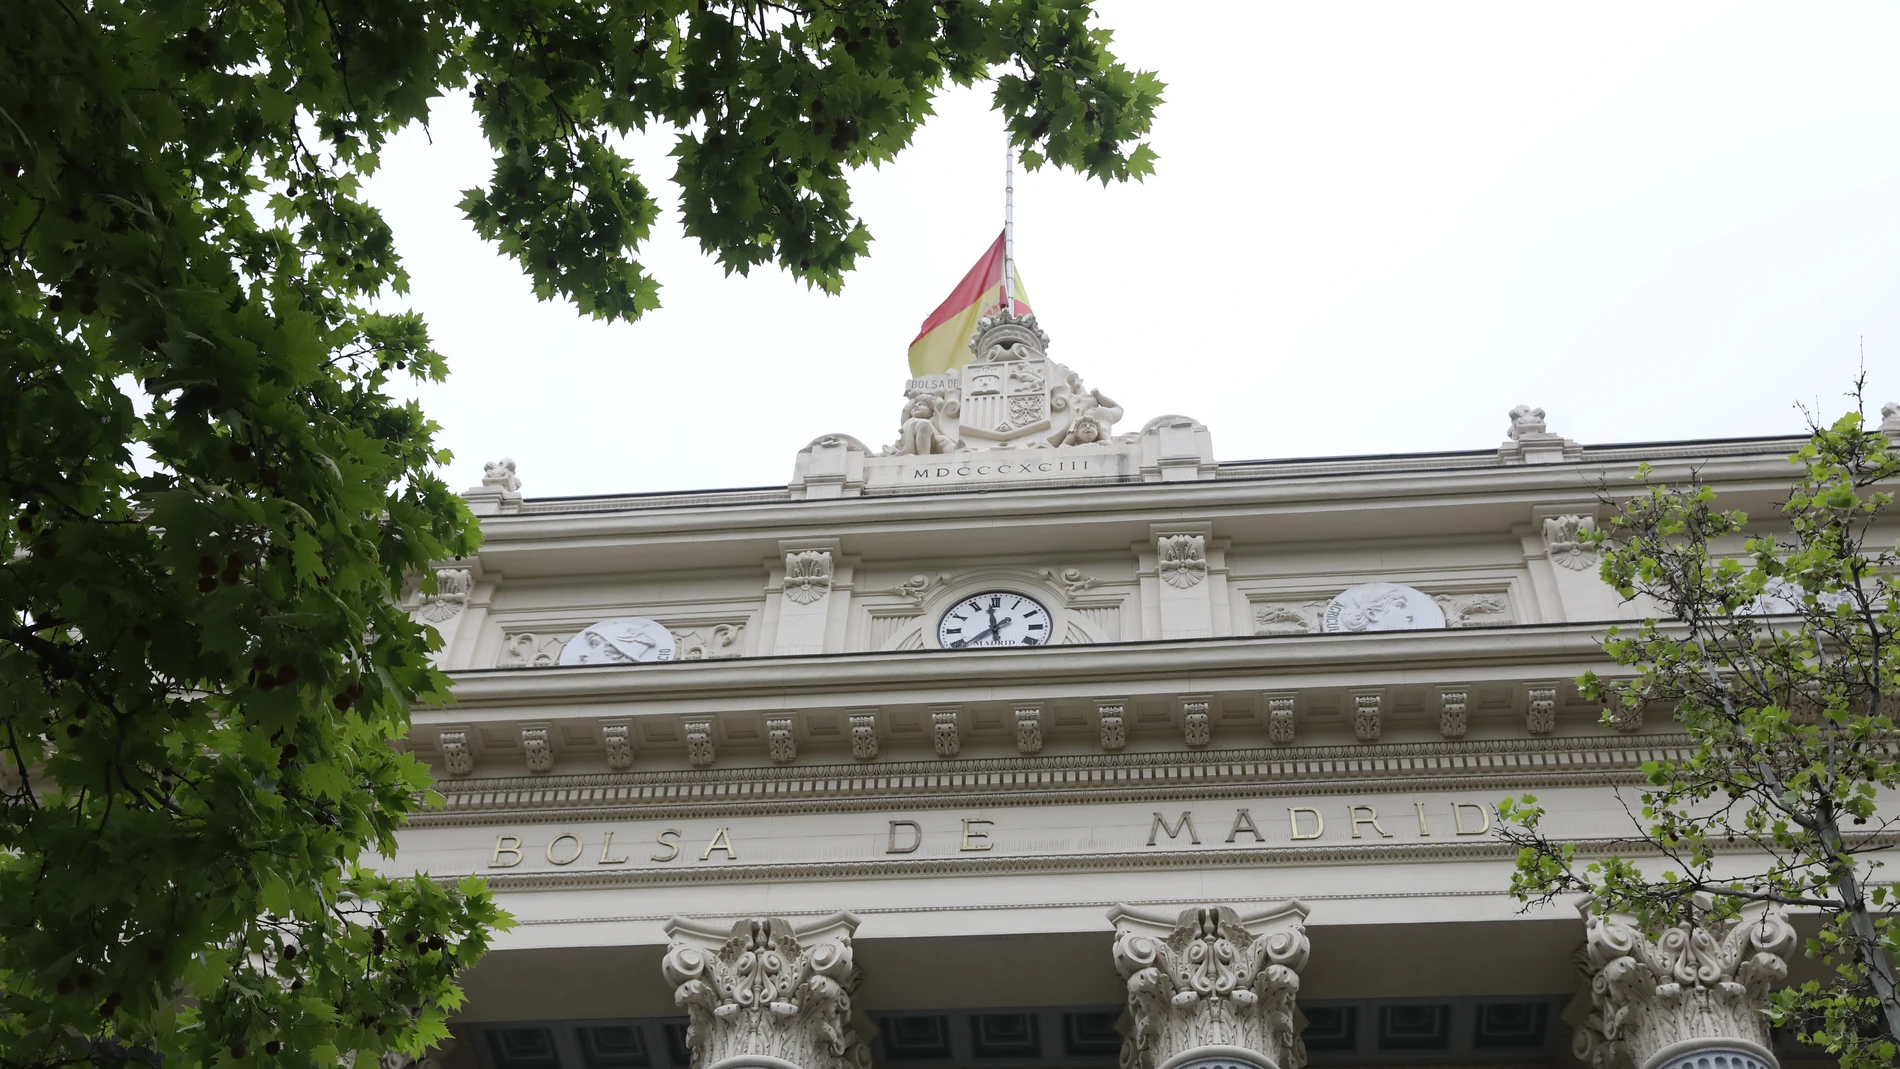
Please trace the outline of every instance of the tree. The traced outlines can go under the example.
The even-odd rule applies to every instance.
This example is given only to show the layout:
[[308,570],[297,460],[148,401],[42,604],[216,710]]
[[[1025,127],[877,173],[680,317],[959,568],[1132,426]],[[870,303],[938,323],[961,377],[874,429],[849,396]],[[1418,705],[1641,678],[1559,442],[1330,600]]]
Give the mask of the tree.
[[630,319],[657,305],[657,285],[634,259],[657,208],[614,140],[652,122],[674,127],[686,229],[732,271],[772,262],[831,293],[870,241],[850,207],[850,170],[893,158],[945,86],[996,77],[995,98],[1028,167],[1051,161],[1108,181],[1147,174],[1154,158],[1144,143],[1161,83],[1114,60],[1087,4],[1006,0],[322,0],[118,1],[29,0],[0,5],[0,464],[7,510],[0,545],[0,700],[5,733],[0,830],[0,1066],[39,1067],[140,1059],[171,1064],[323,1066],[349,1051],[417,1051],[443,1035],[459,969],[478,958],[504,917],[481,886],[391,876],[358,859],[391,850],[397,826],[428,800],[425,767],[399,749],[411,703],[447,700],[447,680],[427,659],[436,637],[397,609],[404,581],[477,546],[473,518],[431,470],[446,458],[418,407],[391,399],[392,382],[445,374],[420,316],[390,308],[407,281],[387,225],[359,193],[385,142],[448,92],[466,90],[496,153],[491,180],[461,202],[475,228],[518,261],[542,298],[565,298],[593,317]]
[[1829,976],[1776,993],[1770,1017],[1853,1066],[1893,1064],[1900,1026],[1895,967],[1899,899],[1892,884],[1876,881],[1896,821],[1889,792],[1900,783],[1894,716],[1900,685],[1900,598],[1895,597],[1893,535],[1893,488],[1900,483],[1900,452],[1855,411],[1828,426],[1812,425],[1810,441],[1790,459],[1801,471],[1768,528],[1749,528],[1746,514],[1720,508],[1714,491],[1695,478],[1680,486],[1648,485],[1595,538],[1604,549],[1601,575],[1627,599],[1642,599],[1659,614],[1631,630],[1611,627],[1603,649],[1624,670],[1608,679],[1588,672],[1578,680],[1584,696],[1604,701],[1606,724],[1661,706],[1673,711],[1691,741],[1684,757],[1647,762],[1635,836],[1613,845],[1633,855],[1582,859],[1575,843],[1553,841],[1538,829],[1543,812],[1532,795],[1502,804],[1505,838],[1521,846],[1511,890],[1527,903],[1585,891],[1595,912],[1632,914],[1650,934],[1679,922],[1725,921],[1753,902],[1819,913],[1823,925],[1806,950],[1832,967]]

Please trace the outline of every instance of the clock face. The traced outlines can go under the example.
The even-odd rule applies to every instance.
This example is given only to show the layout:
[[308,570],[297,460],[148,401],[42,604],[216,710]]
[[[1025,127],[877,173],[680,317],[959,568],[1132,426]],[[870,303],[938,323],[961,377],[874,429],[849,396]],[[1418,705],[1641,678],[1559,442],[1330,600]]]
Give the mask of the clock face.
[[963,598],[946,611],[939,624],[938,635],[940,647],[951,649],[983,647],[1047,645],[1052,639],[1053,622],[1045,605],[1028,596],[1006,591],[990,591]]

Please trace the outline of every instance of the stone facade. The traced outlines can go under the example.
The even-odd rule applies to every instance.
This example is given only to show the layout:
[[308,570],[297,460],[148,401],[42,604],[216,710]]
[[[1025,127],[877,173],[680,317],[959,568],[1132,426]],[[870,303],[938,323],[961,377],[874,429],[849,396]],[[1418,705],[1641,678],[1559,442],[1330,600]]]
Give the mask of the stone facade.
[[899,418],[878,435],[823,434],[797,453],[786,488],[554,500],[523,496],[533,467],[500,460],[467,496],[485,526],[479,555],[444,564],[408,604],[445,638],[439,661],[457,682],[454,707],[417,710],[406,746],[437,769],[446,803],[403,829],[396,869],[484,876],[521,923],[467,979],[470,995],[440,1069],[1016,1069],[1045,1064],[1128,1069],[1264,1069],[1421,1064],[1681,1069],[1773,1069],[1779,1057],[1758,1011],[1792,951],[1787,921],[1771,916],[1643,938],[1622,919],[1521,911],[1505,893],[1512,854],[1493,836],[1497,798],[1535,789],[1553,834],[1584,841],[1628,833],[1614,787],[1640,784],[1642,762],[1684,744],[1666,714],[1606,724],[1570,681],[1600,663],[1603,622],[1641,615],[1600,583],[1590,536],[1611,513],[1588,487],[1700,473],[1737,509],[1768,516],[1797,439],[1595,447],[1561,437],[1543,410],[1518,405],[1495,452],[1216,463],[1209,428],[1183,415],[1126,420],[1122,405],[1049,356],[1051,339],[1032,317],[985,319],[963,369],[906,383]]

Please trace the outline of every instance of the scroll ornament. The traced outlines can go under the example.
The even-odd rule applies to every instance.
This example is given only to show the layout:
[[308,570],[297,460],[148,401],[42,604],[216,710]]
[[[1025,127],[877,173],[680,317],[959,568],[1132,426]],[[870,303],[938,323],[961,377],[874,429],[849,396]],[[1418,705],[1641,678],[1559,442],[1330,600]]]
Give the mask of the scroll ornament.
[[724,942],[709,948],[678,940],[681,928],[703,936],[692,923],[675,918],[668,931],[676,937],[662,963],[664,977],[676,988],[674,1001],[688,1012],[687,1042],[695,1069],[715,1069],[772,1059],[804,1069],[869,1069],[870,1051],[851,1024],[852,997],[859,979],[850,938],[856,920],[845,914],[828,923],[805,945],[788,922],[775,918],[738,921]]
[[1161,930],[1153,918],[1119,906],[1110,915],[1118,928],[1112,956],[1127,984],[1128,1009],[1119,1069],[1154,1069],[1200,1048],[1243,1049],[1281,1069],[1302,1069],[1307,1058],[1297,1030],[1295,1003],[1310,945],[1301,924],[1304,909],[1295,904],[1276,913],[1241,916],[1228,906],[1184,910],[1170,930]]
[[1626,915],[1591,916],[1585,902],[1587,934],[1578,962],[1589,984],[1587,1015],[1573,1036],[1573,1054],[1594,1069],[1664,1069],[1684,1054],[1717,1047],[1745,1053],[1769,1066],[1774,1065],[1764,1008],[1771,989],[1788,977],[1785,957],[1796,944],[1796,933],[1780,911],[1751,908],[1735,919],[1717,924],[1680,924],[1651,941]]

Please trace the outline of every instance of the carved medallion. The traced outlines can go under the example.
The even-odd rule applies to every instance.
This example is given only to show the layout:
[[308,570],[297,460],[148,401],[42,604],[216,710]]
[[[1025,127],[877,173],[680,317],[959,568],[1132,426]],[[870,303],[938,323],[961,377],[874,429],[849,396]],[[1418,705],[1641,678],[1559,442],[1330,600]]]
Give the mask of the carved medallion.
[[1348,633],[1421,629],[1440,629],[1446,626],[1444,613],[1431,597],[1414,588],[1390,583],[1377,582],[1356,585],[1340,593],[1328,604],[1322,619],[1324,632]]
[[667,661],[674,659],[675,647],[673,635],[663,626],[651,620],[635,617],[625,617],[606,620],[590,625],[566,644],[558,661],[562,666]]

